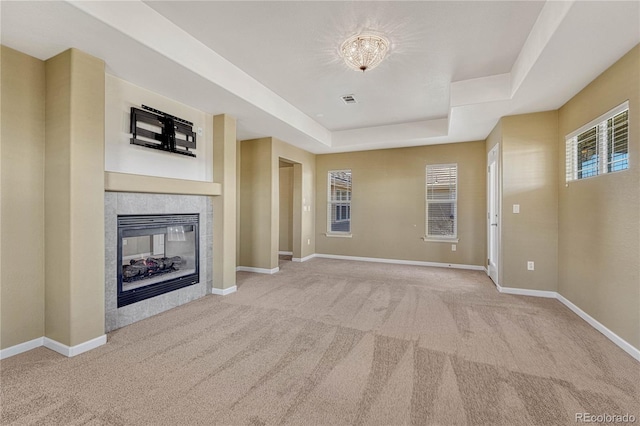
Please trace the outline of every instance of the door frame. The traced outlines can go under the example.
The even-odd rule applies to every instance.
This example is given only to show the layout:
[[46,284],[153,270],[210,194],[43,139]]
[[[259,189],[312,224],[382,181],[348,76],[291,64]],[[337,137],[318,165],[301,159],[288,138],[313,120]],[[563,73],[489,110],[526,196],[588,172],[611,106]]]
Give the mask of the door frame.
[[[302,164],[294,160],[280,156],[277,163],[283,162],[291,164],[293,169],[292,175],[293,189],[292,191],[293,205],[291,229],[289,230],[292,234],[292,259],[298,259],[302,258],[302,228],[303,196],[303,175]],[[277,173],[278,179],[276,186],[278,193],[277,199],[272,200],[276,209],[278,219],[272,224],[276,231],[272,236],[278,243],[272,246],[276,252],[272,253],[276,260],[278,259],[279,248],[279,206],[280,196],[279,191],[280,185],[279,180],[280,174]]]
[[487,269],[486,267],[487,274],[498,287],[500,279],[501,251],[501,177],[500,149],[498,143],[487,153]]

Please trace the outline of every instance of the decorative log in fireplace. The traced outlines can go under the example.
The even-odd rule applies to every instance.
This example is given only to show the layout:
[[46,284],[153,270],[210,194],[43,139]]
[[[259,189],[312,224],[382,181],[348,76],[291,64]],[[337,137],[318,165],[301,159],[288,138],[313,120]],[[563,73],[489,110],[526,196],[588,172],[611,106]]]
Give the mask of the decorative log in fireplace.
[[148,276],[161,274],[179,270],[184,260],[179,256],[175,256],[170,258],[165,257],[157,258],[149,257],[145,259],[135,260],[130,260],[130,265],[123,265],[122,269],[123,281],[127,282],[131,282]]
[[170,215],[154,215],[118,216],[118,271],[118,307],[125,306],[139,301],[194,284],[199,283],[199,239],[198,235],[199,221],[199,214],[172,214]]

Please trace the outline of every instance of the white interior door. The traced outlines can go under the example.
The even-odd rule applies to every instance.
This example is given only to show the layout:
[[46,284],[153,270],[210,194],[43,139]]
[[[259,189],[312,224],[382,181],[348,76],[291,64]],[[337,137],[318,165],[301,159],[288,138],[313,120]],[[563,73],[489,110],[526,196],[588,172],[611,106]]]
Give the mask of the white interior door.
[[499,190],[499,165],[498,158],[499,146],[497,145],[488,153],[488,174],[487,178],[488,198],[487,230],[488,240],[488,274],[495,284],[499,284],[498,268],[499,266],[500,225],[499,208],[500,203]]

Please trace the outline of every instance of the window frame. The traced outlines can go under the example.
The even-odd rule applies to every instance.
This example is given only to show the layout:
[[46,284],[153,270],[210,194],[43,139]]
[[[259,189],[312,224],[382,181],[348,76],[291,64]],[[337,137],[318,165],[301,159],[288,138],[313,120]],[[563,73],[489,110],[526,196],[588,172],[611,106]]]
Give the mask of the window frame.
[[[615,173],[628,170],[630,165],[629,148],[629,101],[627,100],[574,131],[565,136],[565,181],[567,185],[571,182],[584,180],[600,176],[604,174]],[[610,145],[614,126],[613,119],[627,111],[626,126],[626,156],[621,160],[612,158]],[[595,135],[595,146],[590,148],[595,152],[588,160],[580,160],[579,155],[580,144],[586,142],[577,138],[593,131]],[[595,164],[588,168],[584,168],[587,162],[594,162]],[[624,163],[624,167],[618,167],[620,163]]]
[[[427,164],[425,168],[425,232],[424,241],[435,242],[458,242],[458,216],[459,180],[459,172],[458,163],[443,163],[441,164]],[[448,169],[455,168],[455,187],[454,189],[455,197],[446,199],[429,199],[429,168],[450,168]],[[429,206],[432,204],[443,204],[445,203],[453,203],[453,209],[454,213],[453,226],[454,231],[452,235],[429,235]]]
[[[327,221],[326,236],[343,237],[352,237],[352,208],[353,176],[352,169],[340,169],[338,170],[328,170],[327,175]],[[332,175],[338,173],[349,173],[350,177],[349,188],[344,190],[336,190],[336,199],[331,199],[332,191],[331,193]],[[339,215],[340,220],[336,220],[335,223],[349,222],[349,231],[331,231],[332,219],[332,212],[335,207],[336,210],[336,219]],[[343,209],[345,207],[344,212],[346,213],[343,218]]]

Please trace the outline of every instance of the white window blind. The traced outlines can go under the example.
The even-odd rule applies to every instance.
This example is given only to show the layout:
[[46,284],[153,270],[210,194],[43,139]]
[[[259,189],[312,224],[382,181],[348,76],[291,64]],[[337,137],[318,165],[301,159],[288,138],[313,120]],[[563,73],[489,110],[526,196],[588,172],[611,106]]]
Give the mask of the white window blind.
[[601,116],[566,137],[566,182],[572,181],[628,169],[629,165],[628,146],[628,133],[629,129],[628,118],[628,101]]
[[426,170],[426,237],[430,239],[457,239],[457,164],[444,164],[442,165],[427,165]]
[[351,170],[328,171],[328,184],[327,223],[327,232],[337,234],[349,234],[351,231],[351,201],[352,187]]

